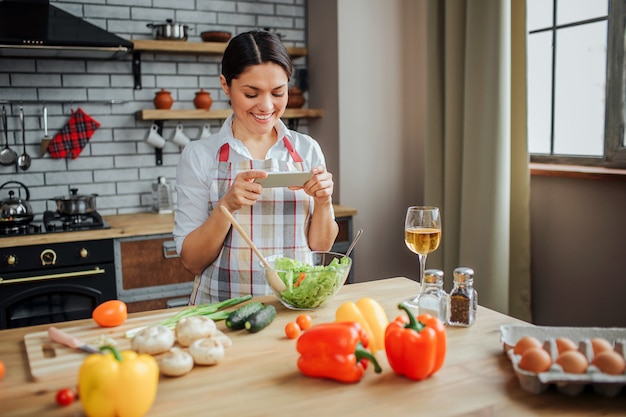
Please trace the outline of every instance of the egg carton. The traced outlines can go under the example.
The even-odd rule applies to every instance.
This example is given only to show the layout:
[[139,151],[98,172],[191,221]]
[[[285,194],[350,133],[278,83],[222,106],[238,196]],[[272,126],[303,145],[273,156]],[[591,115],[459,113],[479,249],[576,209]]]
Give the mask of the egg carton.
[[[536,394],[544,393],[552,384],[559,391],[571,397],[580,394],[587,386],[591,386],[594,392],[606,397],[613,397],[618,395],[626,385],[626,373],[619,375],[610,375],[602,372],[595,366],[591,364],[593,353],[590,339],[597,338],[603,338],[613,344],[615,351],[624,357],[626,350],[626,328],[568,327],[554,327],[523,325],[504,325],[500,327],[503,349],[512,363],[517,378],[521,386],[525,391]],[[520,355],[515,355],[513,349],[518,340],[525,336],[532,336],[543,342],[543,348],[550,354],[553,363],[548,371],[539,373],[530,372],[519,368]],[[588,360],[589,366],[586,372],[582,374],[565,373],[561,366],[555,363],[558,353],[556,345],[556,339],[561,337],[568,338],[578,345],[578,349]]]

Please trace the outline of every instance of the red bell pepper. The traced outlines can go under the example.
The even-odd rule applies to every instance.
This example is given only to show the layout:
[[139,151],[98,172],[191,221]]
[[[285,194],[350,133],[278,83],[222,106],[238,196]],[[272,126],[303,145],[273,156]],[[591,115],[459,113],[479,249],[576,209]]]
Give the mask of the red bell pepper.
[[357,322],[334,322],[332,323],[323,323],[315,325],[306,330],[298,339],[296,346],[297,350],[300,354],[297,364],[300,371],[306,376],[332,379],[340,382],[349,383],[359,382],[363,375],[368,361],[372,361],[376,372],[380,373],[381,369],[377,361],[370,351],[366,349],[369,342],[363,328]]
[[419,316],[417,321],[406,304],[401,303],[398,307],[406,312],[407,316],[399,316],[387,326],[385,334],[385,348],[389,364],[396,373],[413,380],[422,380],[432,375],[440,369],[445,359],[446,347],[446,330],[442,322],[436,318],[426,314]]

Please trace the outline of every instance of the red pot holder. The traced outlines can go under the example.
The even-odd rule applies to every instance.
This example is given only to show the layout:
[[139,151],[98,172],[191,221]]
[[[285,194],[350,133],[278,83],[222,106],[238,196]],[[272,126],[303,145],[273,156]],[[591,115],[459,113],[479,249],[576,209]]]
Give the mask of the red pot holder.
[[72,115],[67,123],[54,137],[48,146],[48,150],[52,158],[65,158],[70,157],[75,160],[86,145],[93,134],[101,124],[79,108],[75,111],[72,110]]

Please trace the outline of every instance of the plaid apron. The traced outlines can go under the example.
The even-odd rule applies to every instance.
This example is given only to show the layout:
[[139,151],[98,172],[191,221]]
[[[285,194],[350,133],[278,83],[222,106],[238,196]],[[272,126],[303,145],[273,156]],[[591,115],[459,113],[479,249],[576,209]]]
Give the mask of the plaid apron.
[[[310,216],[310,198],[303,190],[293,191],[286,188],[264,188],[261,196],[253,206],[245,206],[233,214],[239,223],[265,256],[293,250],[308,250],[307,233]],[[196,276],[193,291],[190,298],[190,305],[213,302],[247,294],[255,296],[271,294],[271,290],[267,284],[259,259],[237,231],[231,228],[226,237],[223,248],[216,260],[206,268],[201,276]],[[217,175],[210,185],[209,196],[209,213],[211,213],[221,197],[225,195],[238,173],[249,170],[265,170],[269,172],[304,171],[302,159],[293,147],[288,138],[284,136],[283,141],[293,161],[283,161],[274,159],[260,160],[248,160],[237,163],[228,162],[230,146],[226,143],[220,149]]]

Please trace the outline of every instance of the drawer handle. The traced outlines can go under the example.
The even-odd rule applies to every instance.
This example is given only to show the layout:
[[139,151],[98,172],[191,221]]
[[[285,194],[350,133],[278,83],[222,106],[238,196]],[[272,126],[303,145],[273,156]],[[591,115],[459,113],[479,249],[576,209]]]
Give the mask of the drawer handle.
[[163,242],[163,257],[166,259],[174,258],[178,258],[180,256],[179,255],[176,250],[176,246],[175,241],[171,240]]

